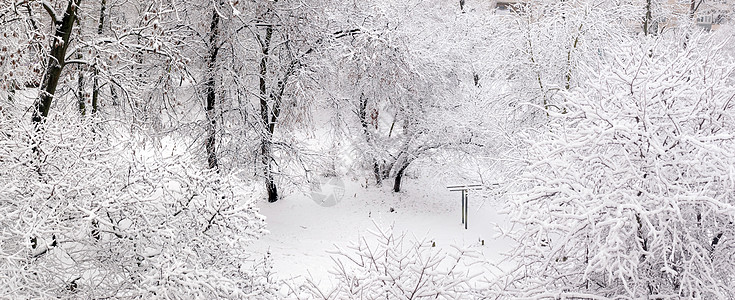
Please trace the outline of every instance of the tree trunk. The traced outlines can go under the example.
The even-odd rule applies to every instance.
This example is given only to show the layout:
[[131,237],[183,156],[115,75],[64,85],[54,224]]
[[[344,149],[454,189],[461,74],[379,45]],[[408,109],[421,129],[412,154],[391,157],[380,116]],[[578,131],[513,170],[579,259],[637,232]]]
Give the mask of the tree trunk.
[[98,26],[98,32],[97,30],[98,35],[102,35],[103,31],[104,24],[105,18],[105,12],[107,4],[107,1],[105,0],[101,0],[101,4],[99,21]]
[[[363,129],[363,134],[365,135],[366,141],[369,145],[372,145],[372,138],[371,134],[369,130],[369,125],[367,119],[367,97],[361,93],[359,102],[358,115],[361,125]],[[373,170],[374,176],[376,180],[376,185],[380,185],[382,182],[383,176],[380,171],[381,169],[375,157],[373,157]]]
[[[99,74],[99,69],[97,65],[97,61],[93,65],[93,81],[92,102],[91,100],[92,108],[92,115],[96,114],[98,110],[99,86],[98,80]],[[102,36],[104,24],[105,18],[105,12],[107,4],[106,0],[101,0],[101,4],[99,21],[98,28],[97,32],[98,36]],[[97,55],[96,60],[100,60],[99,55]]]
[[[32,122],[36,131],[41,130],[41,126],[49,114],[50,109],[62,70],[65,64],[65,57],[74,23],[76,19],[76,13],[81,0],[69,0],[69,1],[62,20],[58,21],[58,16],[52,15],[52,19],[56,21],[56,28],[51,47],[50,56],[46,67],[46,71],[40,87],[39,97],[34,104],[34,110],[32,116]],[[34,249],[38,246],[37,241],[37,237],[31,237],[32,248]],[[38,144],[33,147],[33,152],[38,153],[40,150]],[[52,234],[52,246],[56,244],[56,237]],[[42,159],[39,155],[36,159]],[[54,13],[49,10],[50,15]],[[47,251],[43,251],[40,255]]]
[[7,98],[9,102],[9,103],[13,104],[15,101],[16,85],[15,81],[11,80],[9,83],[8,93]]
[[377,160],[374,159],[373,168],[373,172],[376,179],[376,185],[381,185],[382,183],[383,177],[384,177],[379,164],[378,164]]
[[67,7],[62,20],[56,23],[56,29],[54,37],[52,41],[50,56],[46,67],[47,69],[41,84],[39,97],[35,103],[32,121],[37,127],[43,122],[48,115],[57,87],[61,72],[65,64],[65,57],[74,23],[76,18],[76,13],[81,0],[69,0]]
[[210,54],[207,69],[208,79],[206,83],[205,83],[207,96],[206,109],[206,115],[209,122],[207,129],[208,136],[206,142],[205,148],[206,148],[208,164],[209,168],[216,168],[218,165],[216,151],[216,118],[215,111],[216,99],[215,80],[217,55],[219,50],[218,41],[218,26],[220,18],[217,9],[213,9],[213,14],[210,29]]
[[697,0],[691,0],[690,3],[690,9],[689,11],[690,19],[694,20],[696,15],[696,13],[700,5],[703,1],[704,0],[700,0],[698,3]]
[[272,203],[277,201],[279,199],[278,196],[277,186],[276,186],[272,173],[269,173],[267,178],[266,179],[266,188],[268,195],[268,202]]
[[[79,73],[78,78],[77,95],[78,107],[79,111],[82,116],[86,116],[86,107],[84,89],[84,69],[81,63],[78,69]],[[80,52],[77,56],[77,59],[84,59]]]
[[646,0],[646,14],[644,18],[644,22],[643,27],[644,35],[649,35],[649,32],[652,20],[652,11],[651,13],[652,5],[651,0]]
[[263,132],[261,136],[261,162],[263,166],[263,174],[265,181],[266,190],[268,194],[268,202],[276,202],[278,199],[278,194],[274,179],[272,172],[272,138],[274,128],[271,123],[271,114],[269,106],[269,96],[266,84],[267,70],[267,66],[270,49],[270,44],[273,32],[272,26],[267,26],[265,35],[261,41],[261,53],[259,89],[260,91],[260,106],[261,120],[263,128]]
[[96,65],[94,65],[93,76],[92,99],[91,103],[92,107],[92,115],[96,114],[98,110],[98,106],[99,90],[98,81],[99,71]]
[[396,178],[395,176],[393,191],[396,192],[400,192],[402,178],[406,169],[407,168],[409,164],[405,164],[396,174]]

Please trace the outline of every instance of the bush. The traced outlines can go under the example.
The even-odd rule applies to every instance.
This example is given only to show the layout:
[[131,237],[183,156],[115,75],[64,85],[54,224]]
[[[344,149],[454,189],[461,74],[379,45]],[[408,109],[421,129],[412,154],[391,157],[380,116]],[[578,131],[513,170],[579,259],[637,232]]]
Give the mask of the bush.
[[470,267],[478,262],[476,252],[470,249],[455,248],[452,252],[446,253],[429,243],[407,242],[404,235],[395,235],[392,229],[382,230],[376,225],[377,230],[369,232],[376,238],[376,242],[371,243],[364,237],[360,237],[358,241],[344,248],[337,247],[332,256],[335,266],[331,273],[336,277],[338,284],[330,290],[321,290],[312,280],[305,286],[307,298],[332,299],[455,299],[472,297],[476,291],[473,281],[481,273],[472,273]]
[[680,298],[730,299],[735,297],[735,260],[732,255],[735,250],[735,155],[735,81],[733,53],[726,50],[727,33],[712,35],[691,35],[684,49],[678,40],[666,37],[618,46],[601,55],[599,61],[580,66],[591,76],[579,88],[559,93],[565,110],[550,111],[551,119],[547,128],[533,136],[525,173],[517,183],[522,190],[514,196],[511,208],[518,229],[512,234],[520,244],[513,254],[520,266],[505,282],[504,293],[513,297],[556,298]]
[[0,121],[0,213],[3,217],[0,221],[0,294],[12,298],[225,298],[238,298],[270,292],[269,281],[261,279],[264,273],[244,264],[248,256],[243,247],[264,232],[264,222],[236,174],[222,174],[200,167],[200,163],[187,154],[165,156],[144,149],[143,145],[88,120],[79,121],[77,116],[61,116],[47,121],[42,132],[37,134],[27,123],[7,116]]

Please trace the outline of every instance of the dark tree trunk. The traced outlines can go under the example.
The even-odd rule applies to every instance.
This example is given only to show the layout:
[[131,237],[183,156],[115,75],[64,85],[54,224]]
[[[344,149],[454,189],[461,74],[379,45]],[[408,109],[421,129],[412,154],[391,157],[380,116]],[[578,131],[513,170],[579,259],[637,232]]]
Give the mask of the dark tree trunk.
[[261,54],[259,87],[260,93],[260,106],[261,120],[263,128],[263,133],[261,137],[261,162],[263,166],[263,175],[265,180],[265,184],[269,202],[276,202],[278,199],[278,194],[272,171],[272,137],[275,124],[271,124],[271,113],[269,105],[269,96],[267,88],[266,81],[268,70],[267,65],[269,56],[271,39],[273,32],[272,26],[267,26],[265,36],[260,40],[261,46]]
[[15,102],[14,100],[15,98],[16,88],[15,84],[16,85],[15,81],[11,81],[9,82],[10,84],[8,90],[8,94],[7,98],[9,102],[11,104]]
[[[78,108],[81,115],[84,116],[86,115],[86,106],[84,88],[84,69],[82,65],[80,65],[79,68],[78,83],[77,90],[77,94]],[[77,54],[77,59],[83,59],[83,56],[81,54]]]
[[[281,113],[283,96],[290,77],[299,65],[299,60],[295,58],[291,60],[282,76],[275,86],[268,87],[266,79],[268,75],[268,62],[271,49],[271,45],[273,33],[273,25],[265,25],[265,36],[257,36],[261,46],[260,77],[259,83],[260,101],[260,110],[263,133],[261,136],[261,157],[266,188],[269,202],[275,202],[279,199],[272,166],[273,160],[273,136]],[[284,41],[285,47],[288,48],[288,41]]]
[[276,185],[273,177],[271,173],[267,179],[266,177],[266,188],[268,195],[268,202],[272,203],[277,201],[279,199],[278,196],[277,186]]
[[393,191],[396,192],[400,192],[402,178],[406,169],[408,166],[408,164],[405,164],[396,174],[396,176],[394,182]]
[[373,172],[376,179],[376,185],[381,185],[384,176],[379,164],[378,164],[377,160],[374,160],[373,167]]
[[[92,108],[92,115],[96,114],[98,110],[99,88],[99,84],[98,80],[99,74],[99,69],[97,65],[97,61],[94,62],[93,69],[93,81],[92,102],[91,100]],[[105,12],[107,4],[106,0],[101,0],[101,4],[99,21],[98,28],[97,32],[98,36],[102,36],[104,24],[105,18]],[[96,59],[99,60],[99,55],[97,55]]]
[[215,80],[217,55],[219,50],[218,41],[218,26],[220,18],[217,9],[213,9],[213,14],[210,29],[210,53],[207,70],[209,75],[207,82],[205,83],[207,96],[206,107],[206,115],[209,122],[207,130],[208,135],[205,146],[206,148],[208,164],[209,168],[217,168],[218,164],[216,152],[216,116],[215,111],[216,99]]
[[698,0],[700,1],[695,0],[691,0],[690,3],[690,8],[689,12],[690,16],[690,19],[694,20],[699,7],[703,1],[704,0]]
[[[39,97],[34,104],[34,110],[32,116],[32,122],[36,130],[41,130],[41,125],[45,120],[49,113],[50,109],[62,70],[65,65],[65,57],[74,23],[76,19],[77,10],[81,0],[69,0],[69,1],[62,20],[58,20],[56,16],[49,9],[49,13],[55,21],[56,29],[52,42],[49,60],[46,66],[46,71],[40,87]],[[37,237],[32,237],[31,240],[33,249],[37,248]],[[56,238],[53,234],[51,246],[56,246]],[[34,153],[39,153],[38,143],[33,149]],[[46,250],[38,255],[45,254]],[[37,159],[41,160],[40,155]]]
[[99,20],[98,29],[97,31],[98,35],[102,35],[104,26],[105,18],[105,12],[107,4],[107,0],[101,0],[100,16]]
[[652,5],[651,0],[646,0],[646,14],[644,18],[644,26],[643,24],[644,35],[649,35],[650,32],[649,32],[652,21],[652,11],[651,13]]
[[93,73],[92,102],[91,100],[92,110],[92,115],[96,114],[98,110],[98,106],[99,90],[98,81],[99,71],[96,65],[94,67]]
[[65,57],[74,23],[76,18],[77,10],[81,0],[69,0],[62,20],[58,21],[56,25],[56,30],[52,42],[49,60],[46,67],[46,71],[40,87],[40,95],[34,105],[34,110],[32,118],[32,122],[38,127],[45,119],[48,116],[51,104],[55,94],[62,70],[65,64]]

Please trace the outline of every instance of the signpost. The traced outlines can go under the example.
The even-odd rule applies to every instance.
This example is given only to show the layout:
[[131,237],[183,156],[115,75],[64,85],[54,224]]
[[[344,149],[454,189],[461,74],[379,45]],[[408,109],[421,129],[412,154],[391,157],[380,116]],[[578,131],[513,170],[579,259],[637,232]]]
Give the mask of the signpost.
[[461,200],[462,208],[462,222],[467,230],[468,212],[468,198],[470,190],[480,190],[484,189],[484,186],[480,184],[469,184],[467,185],[452,185],[446,187],[451,191],[460,191],[462,196]]

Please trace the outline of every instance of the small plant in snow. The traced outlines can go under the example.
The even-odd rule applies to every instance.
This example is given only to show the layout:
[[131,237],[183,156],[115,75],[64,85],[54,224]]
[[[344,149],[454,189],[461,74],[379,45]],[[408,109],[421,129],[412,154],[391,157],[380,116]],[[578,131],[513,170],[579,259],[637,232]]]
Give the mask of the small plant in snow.
[[474,296],[473,279],[481,274],[471,273],[469,266],[477,262],[476,252],[470,249],[455,248],[452,252],[446,253],[428,243],[408,242],[404,235],[395,235],[391,229],[384,230],[376,226],[377,231],[369,231],[376,240],[373,244],[364,237],[360,237],[356,243],[351,244],[345,248],[337,247],[332,256],[335,266],[332,272],[339,284],[330,290],[321,290],[312,281],[305,287],[310,298],[327,299],[453,299],[466,298]]

